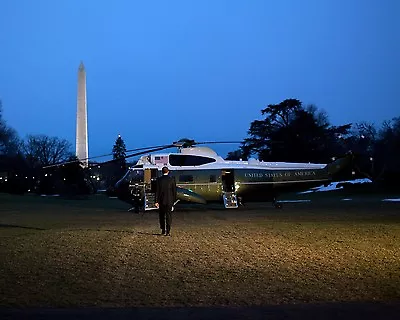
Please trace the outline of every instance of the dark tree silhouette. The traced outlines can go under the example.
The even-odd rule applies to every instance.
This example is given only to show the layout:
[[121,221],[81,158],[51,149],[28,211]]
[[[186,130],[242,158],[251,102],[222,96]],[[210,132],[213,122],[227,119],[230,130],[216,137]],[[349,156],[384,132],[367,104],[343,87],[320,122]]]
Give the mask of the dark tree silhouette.
[[338,135],[347,135],[352,124],[343,125],[338,127],[330,126],[326,113],[318,110],[313,104],[304,109],[300,100],[294,99],[287,99],[276,105],[270,105],[261,111],[265,118],[262,120],[256,120],[251,123],[248,133],[250,137],[246,138],[241,147],[244,157],[254,154],[258,155],[260,160],[273,161],[316,162],[327,162],[340,151],[344,151]]
[[65,161],[72,156],[71,148],[71,144],[67,140],[56,137],[50,137],[46,135],[29,135],[26,140],[23,144],[23,149],[26,159],[31,167],[41,167],[56,164]]
[[[106,181],[107,188],[109,192],[113,192],[114,185],[123,175],[127,169],[127,163],[125,158],[126,156],[126,149],[125,142],[119,134],[116,140],[112,149],[113,157],[115,161],[107,164],[106,167],[110,169],[106,170],[110,173]],[[105,168],[103,164],[103,169]]]
[[113,159],[125,159],[126,155],[126,147],[124,142],[121,136],[119,134],[118,137],[116,140],[112,150],[113,155]]
[[126,148],[125,143],[120,135],[119,134],[116,140],[112,150],[113,155],[113,159],[116,160],[115,163],[117,168],[116,173],[118,175],[122,174],[126,169]]
[[243,152],[243,150],[239,149],[228,153],[226,159],[224,160],[247,160],[247,159],[246,155]]
[[0,155],[13,156],[17,155],[19,152],[20,142],[16,131],[12,128],[8,126],[4,118],[3,119],[2,108],[2,103],[0,99]]
[[374,165],[374,176],[375,180],[385,180],[386,184],[398,187],[398,179],[400,179],[400,117],[396,117],[389,121],[385,121],[383,124],[374,147],[374,156],[371,165]]
[[79,162],[77,156],[71,156],[68,160],[67,164],[60,166],[60,176],[63,181],[64,185],[64,193],[71,195],[79,195],[93,193],[95,192],[94,184],[91,179],[89,175],[90,173],[88,169],[83,167]]
[[262,120],[254,120],[251,124],[248,133],[250,137],[245,139],[242,148],[245,155],[257,154],[261,160],[265,160],[271,156],[273,147],[278,142],[283,143],[286,141],[279,141],[282,139],[289,140],[284,136],[290,133],[284,129],[288,128],[291,122],[295,117],[296,113],[302,106],[301,102],[296,99],[287,99],[276,105],[270,105],[261,111],[262,115],[267,116]]

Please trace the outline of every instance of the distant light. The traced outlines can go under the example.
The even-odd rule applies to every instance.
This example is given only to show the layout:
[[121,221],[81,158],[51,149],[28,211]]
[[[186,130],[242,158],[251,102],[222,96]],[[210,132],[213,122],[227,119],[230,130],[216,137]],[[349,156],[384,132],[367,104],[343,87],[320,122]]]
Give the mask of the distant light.
[[28,189],[28,193],[29,192],[32,190]]
[[363,139],[366,137],[363,135],[359,136]]
[[25,178],[26,179],[28,179],[27,175]]
[[65,181],[66,181],[66,178],[62,179]]
[[370,161],[373,161],[373,157],[370,157]]
[[5,178],[5,182],[9,181],[7,180],[9,179]]
[[18,175],[19,174],[15,174],[16,178]]
[[352,175],[355,175],[355,171],[352,171]]
[[334,157],[332,157],[332,161],[335,161],[337,159]]
[[97,181],[101,180],[99,179],[101,178],[97,177]]
[[45,177],[47,177],[47,173],[46,172]]

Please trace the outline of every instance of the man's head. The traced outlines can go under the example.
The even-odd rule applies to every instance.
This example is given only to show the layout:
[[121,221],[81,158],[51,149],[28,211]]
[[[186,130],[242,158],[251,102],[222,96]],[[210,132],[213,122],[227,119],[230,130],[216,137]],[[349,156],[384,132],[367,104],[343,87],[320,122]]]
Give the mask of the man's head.
[[169,171],[168,167],[164,166],[162,169],[162,174],[168,174],[169,172]]

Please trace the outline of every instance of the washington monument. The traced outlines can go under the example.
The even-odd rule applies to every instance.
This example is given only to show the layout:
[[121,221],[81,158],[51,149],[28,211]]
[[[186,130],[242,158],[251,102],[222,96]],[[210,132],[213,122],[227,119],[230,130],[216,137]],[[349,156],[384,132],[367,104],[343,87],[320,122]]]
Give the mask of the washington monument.
[[82,61],[79,66],[78,73],[78,81],[77,104],[76,132],[76,155],[79,160],[86,166],[88,165],[88,144],[87,121],[87,108],[86,85],[86,73],[85,68]]

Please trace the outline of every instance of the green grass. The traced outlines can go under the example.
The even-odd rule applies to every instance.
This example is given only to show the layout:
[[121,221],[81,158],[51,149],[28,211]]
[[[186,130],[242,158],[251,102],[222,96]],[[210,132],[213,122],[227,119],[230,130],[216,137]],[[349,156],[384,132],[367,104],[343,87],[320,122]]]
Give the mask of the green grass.
[[77,306],[119,307],[124,306],[204,306],[217,305],[239,306],[313,302],[342,302],[363,301],[400,302],[400,204],[375,201],[370,196],[364,201],[340,202],[327,195],[310,203],[286,204],[282,210],[273,209],[270,204],[251,204],[238,210],[210,210],[197,206],[187,206],[174,213],[172,238],[159,236],[158,219],[156,212],[139,215],[126,212],[127,206],[117,200],[95,195],[86,200],[68,200],[30,196],[19,197],[0,194],[0,305],[17,307],[34,306],[68,307]]

